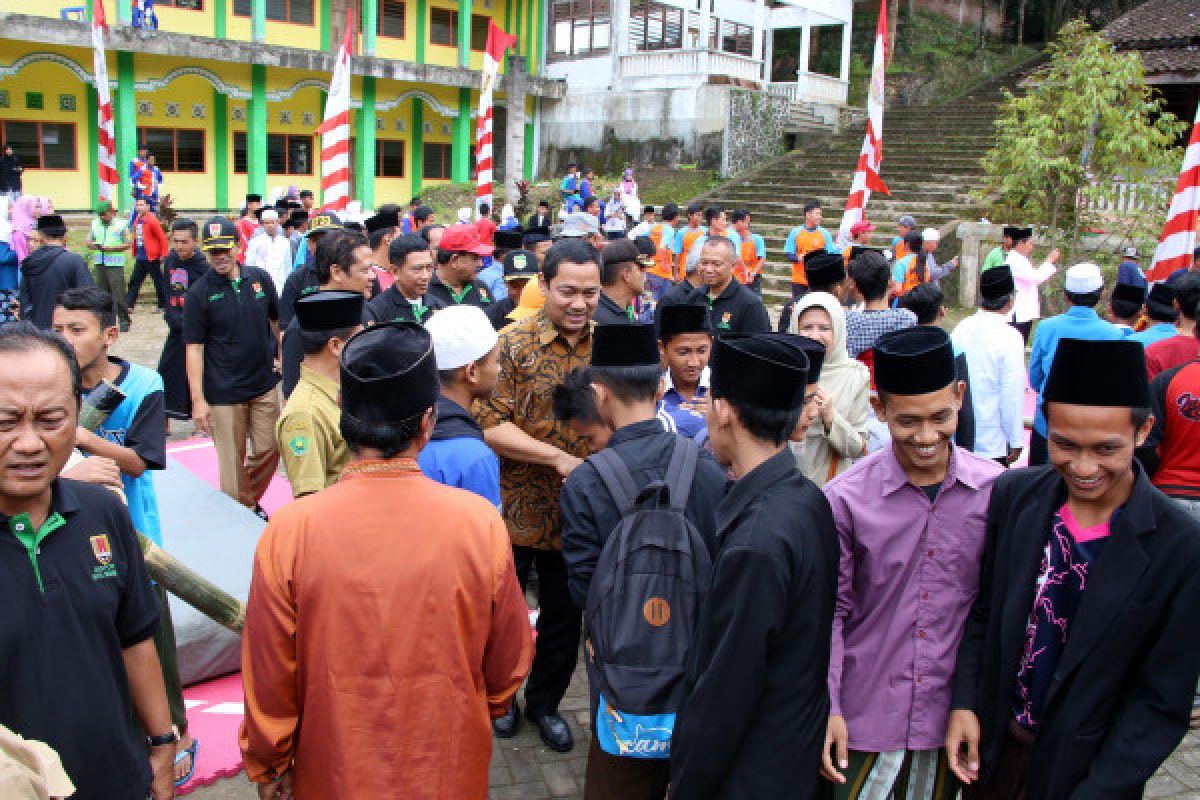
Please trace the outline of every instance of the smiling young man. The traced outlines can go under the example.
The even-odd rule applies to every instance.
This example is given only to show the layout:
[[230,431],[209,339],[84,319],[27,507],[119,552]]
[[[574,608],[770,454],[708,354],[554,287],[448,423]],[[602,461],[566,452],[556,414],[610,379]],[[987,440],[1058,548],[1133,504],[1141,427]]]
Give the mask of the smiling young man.
[[372,322],[405,321],[424,323],[428,321],[430,313],[443,306],[427,296],[434,267],[434,259],[428,243],[422,237],[415,234],[405,234],[394,238],[388,246],[388,262],[395,282],[370,301],[367,307],[367,314]]
[[948,800],[958,793],[941,750],[950,703],[956,650],[977,584],[985,534],[984,522],[991,486],[1002,467],[953,444],[965,386],[956,377],[954,352],[949,336],[939,327],[916,327],[884,334],[875,345],[875,379],[892,444],[869,455],[825,485],[842,545],[829,674],[831,708],[822,771],[838,800],[876,797],[866,789],[906,791],[909,800]]
[[23,322],[0,327],[0,572],[4,573],[0,641],[4,641],[5,679],[0,682],[0,724],[30,739],[42,740],[58,753],[80,800],[164,800],[173,796],[172,771],[176,741],[152,634],[159,628],[159,609],[129,514],[119,498],[108,489],[58,477],[75,447],[82,385],[79,367],[69,344],[60,336]]
[[1044,388],[1050,466],[1007,473],[996,482],[989,509],[981,582],[958,655],[953,708],[945,740],[947,755],[972,800],[1141,797],[1146,783],[1186,734],[1200,662],[1200,528],[1187,511],[1154,487],[1133,456],[1153,425],[1142,345],[1126,340],[1100,340],[1061,339]]
[[665,369],[664,390],[660,404],[660,417],[665,414],[674,425],[677,432],[698,442],[704,442],[707,438],[706,414],[709,408],[709,363],[713,342],[713,337],[706,308],[701,304],[680,304],[667,305],[661,311],[658,322],[659,348]]

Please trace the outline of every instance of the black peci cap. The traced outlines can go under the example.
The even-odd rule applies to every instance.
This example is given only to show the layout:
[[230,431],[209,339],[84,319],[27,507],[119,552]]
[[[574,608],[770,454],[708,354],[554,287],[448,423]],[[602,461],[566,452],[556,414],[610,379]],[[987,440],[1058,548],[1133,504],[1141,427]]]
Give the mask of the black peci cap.
[[1002,264],[982,272],[979,277],[980,296],[986,299],[999,299],[1015,292],[1015,283],[1012,276],[1011,268],[1006,264]]
[[535,278],[539,273],[539,266],[536,254],[528,250],[519,249],[508,252],[503,258],[503,275],[506,280],[517,278]]
[[322,291],[297,299],[294,305],[295,319],[302,330],[313,332],[342,330],[355,327],[362,324],[363,310],[365,298],[361,292],[341,291]]
[[1060,403],[1086,406],[1143,408],[1151,405],[1144,347],[1140,342],[1126,339],[1101,341],[1064,338],[1059,341],[1042,393],[1043,403]]
[[711,394],[713,398],[722,398],[769,410],[791,411],[803,405],[807,386],[808,358],[803,348],[793,341],[796,337],[785,334],[729,334],[715,339],[712,359]]
[[956,378],[953,347],[949,336],[941,327],[919,326],[886,333],[877,340],[874,349],[874,372],[876,385],[879,391],[906,396],[926,394],[940,390],[952,384]]
[[821,251],[816,251],[808,254],[803,260],[805,273],[810,286],[819,287],[831,286],[846,278],[845,262],[842,255]]
[[596,326],[593,332],[593,340],[590,365],[594,367],[626,367],[659,366],[661,362],[654,326],[650,324],[609,324]]
[[388,322],[367,327],[348,340],[341,354],[340,369],[343,414],[367,424],[396,424],[428,410],[437,400],[440,386],[431,334],[423,326],[409,322]]

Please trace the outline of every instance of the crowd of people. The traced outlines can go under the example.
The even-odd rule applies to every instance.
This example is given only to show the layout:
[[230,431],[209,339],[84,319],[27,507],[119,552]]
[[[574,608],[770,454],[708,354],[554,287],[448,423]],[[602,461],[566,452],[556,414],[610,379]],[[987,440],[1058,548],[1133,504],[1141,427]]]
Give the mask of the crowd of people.
[[[190,419],[216,446],[221,491],[266,520],[260,500],[281,465],[296,499],[270,515],[255,554],[241,650],[246,713],[239,741],[247,774],[262,798],[486,797],[492,744],[531,724],[550,751],[571,752],[577,734],[559,708],[582,655],[588,682],[587,799],[775,798],[1036,800],[1136,797],[1189,728],[1200,666],[1200,362],[1200,263],[1150,287],[1131,249],[1113,287],[1089,261],[1065,270],[1066,312],[1036,323],[1058,253],[1033,266],[1033,229],[1009,226],[979,275],[979,310],[946,332],[940,280],[958,265],[938,258],[939,233],[906,216],[886,248],[866,221],[842,245],[825,229],[815,200],[785,241],[793,295],[773,325],[761,291],[766,248],[745,209],[640,205],[631,171],[605,205],[590,194],[592,175],[571,170],[558,215],[544,202],[521,224],[510,207],[443,226],[418,198],[354,220],[317,207],[310,192],[248,197],[241,214],[160,224],[149,198],[139,196],[130,224],[106,207],[90,227],[92,267],[65,247],[66,222],[41,203],[19,269],[17,320],[0,328],[0,514],[10,534],[0,552],[10,609],[0,627],[7,655],[0,687],[0,754],[28,753],[8,775],[83,800],[168,798],[195,766],[165,593],[147,576],[137,535],[162,543],[152,472],[164,468],[167,421]],[[145,274],[155,280],[168,330],[157,371],[112,355]],[[90,413],[113,386],[124,398],[101,422]],[[1032,431],[1025,433],[1027,387],[1037,394]],[[124,286],[125,256],[135,258],[134,280]],[[537,597],[533,637],[527,597]]]

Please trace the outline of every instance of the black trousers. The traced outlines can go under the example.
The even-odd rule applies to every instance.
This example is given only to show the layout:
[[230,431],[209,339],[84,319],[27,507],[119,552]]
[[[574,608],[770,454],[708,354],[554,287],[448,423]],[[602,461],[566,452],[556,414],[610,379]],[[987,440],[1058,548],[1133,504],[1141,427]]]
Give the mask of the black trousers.
[[1027,346],[1034,322],[1031,320],[1024,322],[1012,322],[1013,326],[1021,333],[1024,342]]
[[627,758],[612,755],[603,751],[593,736],[589,749],[586,766],[584,800],[663,800],[666,796],[670,774],[670,763],[668,759],[649,759]]
[[1041,435],[1035,430],[1031,430],[1030,435],[1030,445],[1028,463],[1029,466],[1038,466],[1048,464],[1048,445],[1046,437]]
[[129,281],[126,302],[127,307],[131,309],[135,307],[137,296],[144,280],[149,273],[155,290],[157,305],[160,309],[165,308],[167,304],[166,288],[160,260],[153,260],[137,259]]
[[570,683],[577,661],[581,629],[582,615],[573,603],[568,590],[565,562],[560,551],[513,546],[515,569],[523,591],[526,586],[532,565],[536,568],[539,611],[535,654],[525,691],[526,713],[533,718],[558,712],[558,706]]

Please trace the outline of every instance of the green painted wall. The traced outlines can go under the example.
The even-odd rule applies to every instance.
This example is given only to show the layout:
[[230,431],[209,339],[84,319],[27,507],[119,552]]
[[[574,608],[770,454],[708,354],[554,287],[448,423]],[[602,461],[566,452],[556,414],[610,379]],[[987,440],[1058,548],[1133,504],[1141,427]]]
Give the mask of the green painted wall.
[[231,171],[230,150],[230,136],[228,128],[228,113],[226,96],[214,87],[213,91],[214,149],[215,205],[218,210],[229,209],[229,175]]
[[252,193],[266,194],[267,174],[267,111],[266,88],[266,65],[254,64],[252,68],[252,92],[247,123],[247,190]]
[[415,28],[416,63],[423,65],[426,61],[427,30],[429,13],[428,10],[428,0],[417,0],[416,5],[416,24]]
[[117,88],[113,95],[115,131],[117,151],[116,156],[116,166],[120,182],[114,193],[118,208],[123,212],[131,208],[132,199],[128,176],[129,163],[137,156],[136,98],[134,88],[134,53],[125,51],[117,51]]
[[523,167],[525,180],[531,181],[535,180],[534,169],[535,141],[535,126],[536,104],[533,111],[529,114],[529,121],[525,124],[524,145],[524,160]]
[[376,42],[378,26],[378,0],[362,0],[362,55],[373,56],[376,51]]
[[266,25],[265,0],[252,0],[252,11],[251,15],[252,31],[252,39],[256,42],[261,42],[265,41]]
[[458,5],[458,66],[463,67],[468,67],[470,63],[470,49],[471,15],[472,5],[471,0],[459,0]]
[[227,20],[227,0],[212,0],[214,15],[214,38],[223,39],[227,36],[226,28]]
[[355,167],[356,197],[361,203],[364,209],[374,208],[374,194],[376,159],[376,78],[366,75],[362,79],[362,106],[356,113],[357,130],[356,134]]
[[320,47],[323,52],[328,52],[331,48],[332,44],[331,40],[332,18],[332,0],[320,0]]

